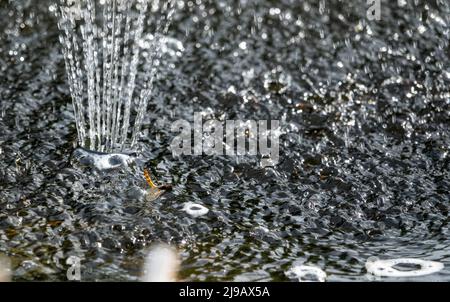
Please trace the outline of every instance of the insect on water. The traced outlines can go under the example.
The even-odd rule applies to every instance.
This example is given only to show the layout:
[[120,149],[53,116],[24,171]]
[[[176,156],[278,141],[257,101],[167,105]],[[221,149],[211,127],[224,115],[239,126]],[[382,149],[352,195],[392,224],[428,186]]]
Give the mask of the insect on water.
[[163,194],[167,191],[170,191],[172,188],[172,186],[168,185],[159,186],[155,184],[155,183],[152,179],[148,170],[149,169],[144,169],[144,177],[146,181],[150,187],[150,189],[146,197],[147,201],[154,201],[156,200]]

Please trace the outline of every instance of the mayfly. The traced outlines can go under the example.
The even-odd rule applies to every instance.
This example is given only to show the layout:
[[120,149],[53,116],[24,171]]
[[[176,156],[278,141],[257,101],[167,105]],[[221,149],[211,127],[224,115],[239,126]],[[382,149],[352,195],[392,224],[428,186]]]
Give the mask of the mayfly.
[[144,168],[144,177],[146,181],[150,187],[150,189],[146,197],[147,201],[154,201],[158,199],[163,193],[172,189],[172,186],[168,185],[159,186],[155,184],[155,183],[152,179],[148,170]]

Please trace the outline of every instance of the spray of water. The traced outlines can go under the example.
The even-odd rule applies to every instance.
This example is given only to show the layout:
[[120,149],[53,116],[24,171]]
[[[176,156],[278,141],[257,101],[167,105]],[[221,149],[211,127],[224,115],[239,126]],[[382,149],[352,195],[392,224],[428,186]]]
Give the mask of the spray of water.
[[150,56],[146,58],[146,64],[151,67],[150,72],[142,73],[139,69],[141,63],[141,41],[146,28],[152,28],[154,34],[165,35],[170,25],[175,9],[173,1],[145,0],[61,0],[57,10],[58,26],[61,32],[60,36],[67,72],[80,146],[89,149],[102,152],[120,151],[135,144],[143,122],[148,102],[151,97],[154,79],[157,72],[156,63],[160,58],[160,48],[165,42],[153,43]]

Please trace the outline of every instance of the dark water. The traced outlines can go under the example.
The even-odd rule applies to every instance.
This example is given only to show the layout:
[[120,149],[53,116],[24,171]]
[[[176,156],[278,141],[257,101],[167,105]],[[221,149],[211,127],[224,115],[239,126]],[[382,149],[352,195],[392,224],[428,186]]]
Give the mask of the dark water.
[[[173,190],[154,202],[148,202],[136,192],[147,187],[139,167],[120,172],[101,172],[75,165],[70,156],[76,145],[76,131],[55,19],[49,11],[50,1],[2,1],[0,5],[0,251],[12,260],[15,280],[66,280],[67,260],[71,255],[82,258],[82,280],[138,280],[146,251],[152,243],[163,242],[178,246],[182,260],[181,280],[289,280],[285,273],[295,262],[318,266],[328,273],[328,281],[369,280],[365,267],[366,260],[373,255],[383,259],[409,257],[440,261],[447,266],[440,273],[408,280],[450,280],[449,186],[450,106],[449,24],[450,8],[448,1],[408,1],[407,6],[399,7],[396,1],[383,1],[381,21],[367,21],[365,1],[188,1],[176,14],[169,35],[183,42],[186,49],[183,56],[161,68],[155,95],[150,104],[138,150],[142,161],[162,183],[173,184]],[[258,168],[258,157],[187,157],[175,159],[168,148],[175,134],[170,132],[170,123],[181,118],[192,121],[194,112],[221,119],[280,119],[282,127],[280,164],[274,168]],[[182,211],[185,202],[200,203],[211,210],[206,217],[192,218]]]

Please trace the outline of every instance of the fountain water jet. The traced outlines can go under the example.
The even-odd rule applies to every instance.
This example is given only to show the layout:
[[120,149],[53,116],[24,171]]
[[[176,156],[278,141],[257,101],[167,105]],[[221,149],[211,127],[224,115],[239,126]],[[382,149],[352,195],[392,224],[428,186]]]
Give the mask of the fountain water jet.
[[[139,68],[141,59],[141,41],[145,35],[145,30],[151,22],[155,34],[163,35],[168,31],[175,9],[173,0],[163,1],[151,0],[60,0],[57,13],[60,36],[67,72],[80,146],[87,149],[100,152],[122,151],[126,148],[135,145],[145,114],[148,102],[152,94],[153,82],[157,72],[156,63],[160,58],[160,48],[165,42],[153,43],[147,61],[150,66],[150,72],[140,72]],[[154,20],[147,20],[150,13]]]

